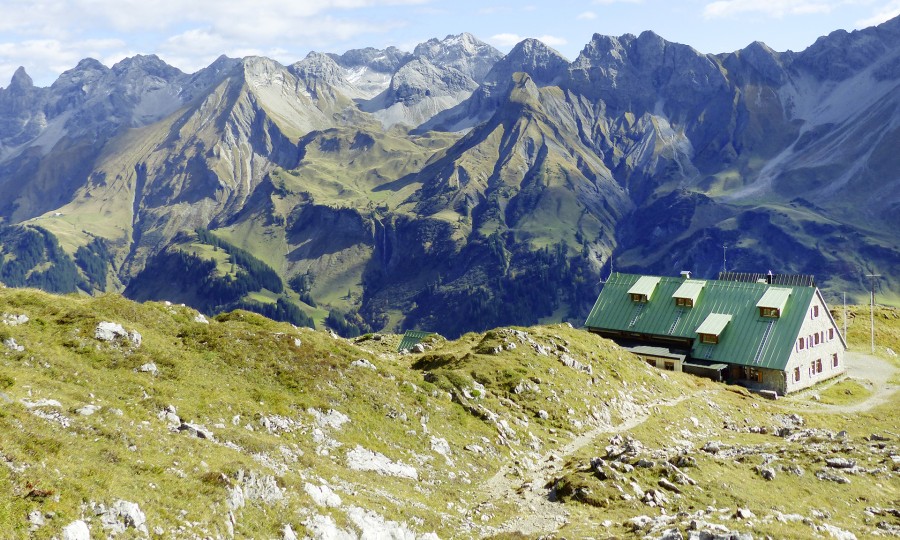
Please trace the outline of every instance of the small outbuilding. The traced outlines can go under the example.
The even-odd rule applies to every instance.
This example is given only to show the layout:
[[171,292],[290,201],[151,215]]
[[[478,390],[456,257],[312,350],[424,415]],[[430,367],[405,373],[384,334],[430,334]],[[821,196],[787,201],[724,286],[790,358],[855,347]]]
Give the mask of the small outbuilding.
[[717,280],[696,280],[684,275],[679,278],[614,273],[605,284],[585,324],[586,329],[615,341],[657,368],[688,372],[718,380],[737,383],[758,390],[774,391],[781,395],[802,389],[844,372],[846,343],[811,276],[722,273]]

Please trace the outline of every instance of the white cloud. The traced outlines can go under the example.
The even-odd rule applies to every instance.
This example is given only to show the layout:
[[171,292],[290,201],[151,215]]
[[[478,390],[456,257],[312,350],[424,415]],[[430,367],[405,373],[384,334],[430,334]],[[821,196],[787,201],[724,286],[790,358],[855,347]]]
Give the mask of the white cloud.
[[643,3],[643,0],[593,0],[592,4],[603,5],[610,5],[618,3],[639,4]]
[[832,0],[719,0],[706,4],[703,13],[704,17],[708,19],[730,17],[746,13],[757,13],[774,18],[782,18],[787,15],[800,15],[818,13],[829,13],[843,2]]
[[[430,0],[236,0],[71,0],[5,0],[0,11],[0,50],[0,88],[19,65],[23,65],[39,86],[50,84],[62,70],[72,68],[82,57],[91,56],[105,61],[119,60],[138,51],[144,53],[156,53],[180,69],[190,72],[203,67],[222,53],[237,57],[246,52],[269,55],[280,61],[297,61],[311,48],[327,49],[337,43],[364,35],[384,35],[404,25],[405,16],[400,15],[397,21],[373,20],[357,11],[366,8],[393,6],[425,6]],[[107,38],[104,44],[90,43],[97,38]]]
[[592,20],[597,18],[597,14],[593,12],[589,11],[587,11],[580,13],[576,18],[580,20]]
[[[512,33],[503,33],[494,35],[487,39],[489,43],[499,48],[509,48],[528,38]],[[548,35],[534,37],[550,47],[559,47],[567,44],[567,40],[559,37]]]
[[18,42],[0,43],[0,86],[5,86],[18,66],[25,66],[28,73],[38,86],[47,85],[60,73],[73,68],[82,59],[88,57],[97,59],[109,67],[113,61],[121,60],[125,55],[116,53],[126,49],[125,41],[117,39],[91,39],[72,42],[64,42],[53,39],[37,39]]
[[855,22],[855,28],[864,28],[880,24],[900,15],[900,0],[893,0],[883,6],[871,16],[865,19],[859,20]]

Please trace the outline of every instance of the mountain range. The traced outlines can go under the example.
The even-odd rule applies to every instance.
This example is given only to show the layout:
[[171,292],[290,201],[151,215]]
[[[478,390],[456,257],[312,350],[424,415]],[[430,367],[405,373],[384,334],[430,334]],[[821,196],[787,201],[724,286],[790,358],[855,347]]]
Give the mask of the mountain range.
[[195,74],[186,74],[152,55],[130,57],[110,67],[86,58],[47,88],[36,87],[21,67],[0,96],[0,282],[61,292],[120,290],[133,299],[182,301],[209,313],[244,307],[299,324],[322,322],[346,335],[384,329],[426,328],[450,336],[494,326],[566,319],[580,322],[595,298],[603,277],[612,269],[667,274],[689,269],[701,277],[714,277],[719,270],[813,274],[833,301],[842,290],[861,300],[871,273],[882,273],[880,298],[896,303],[900,268],[900,91],[900,21],[899,17],[872,28],[823,36],[803,52],[775,52],[761,42],[728,54],[705,54],[653,34],[593,37],[573,62],[538,40],[526,39],[505,55],[469,34],[430,40],[408,53],[395,48],[352,50],[341,55],[314,53],[287,67],[265,57],[221,58]]

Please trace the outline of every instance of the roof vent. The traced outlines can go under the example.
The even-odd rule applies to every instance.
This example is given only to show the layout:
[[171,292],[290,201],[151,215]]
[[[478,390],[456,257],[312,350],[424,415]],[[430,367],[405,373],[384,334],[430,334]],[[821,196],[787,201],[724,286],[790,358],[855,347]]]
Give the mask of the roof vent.
[[681,271],[680,274],[683,279],[690,279],[691,277],[691,271]]

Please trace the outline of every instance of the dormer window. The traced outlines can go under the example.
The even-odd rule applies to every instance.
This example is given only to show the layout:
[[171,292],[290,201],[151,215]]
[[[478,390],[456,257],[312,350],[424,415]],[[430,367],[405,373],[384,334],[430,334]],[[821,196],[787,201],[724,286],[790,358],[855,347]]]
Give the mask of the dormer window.
[[647,303],[652,297],[652,295],[661,279],[662,278],[649,276],[642,276],[637,281],[628,291],[629,294],[632,301],[638,303]]
[[699,337],[701,343],[710,344],[718,344],[721,336],[728,324],[733,317],[729,314],[710,313],[696,331]]
[[673,296],[676,306],[691,308],[696,304],[706,282],[701,280],[690,280],[688,279],[683,282],[675,292]]
[[756,305],[759,310],[760,316],[766,318],[780,318],[783,310],[787,303],[789,297],[791,293],[791,289],[786,288],[770,287],[765,292]]

